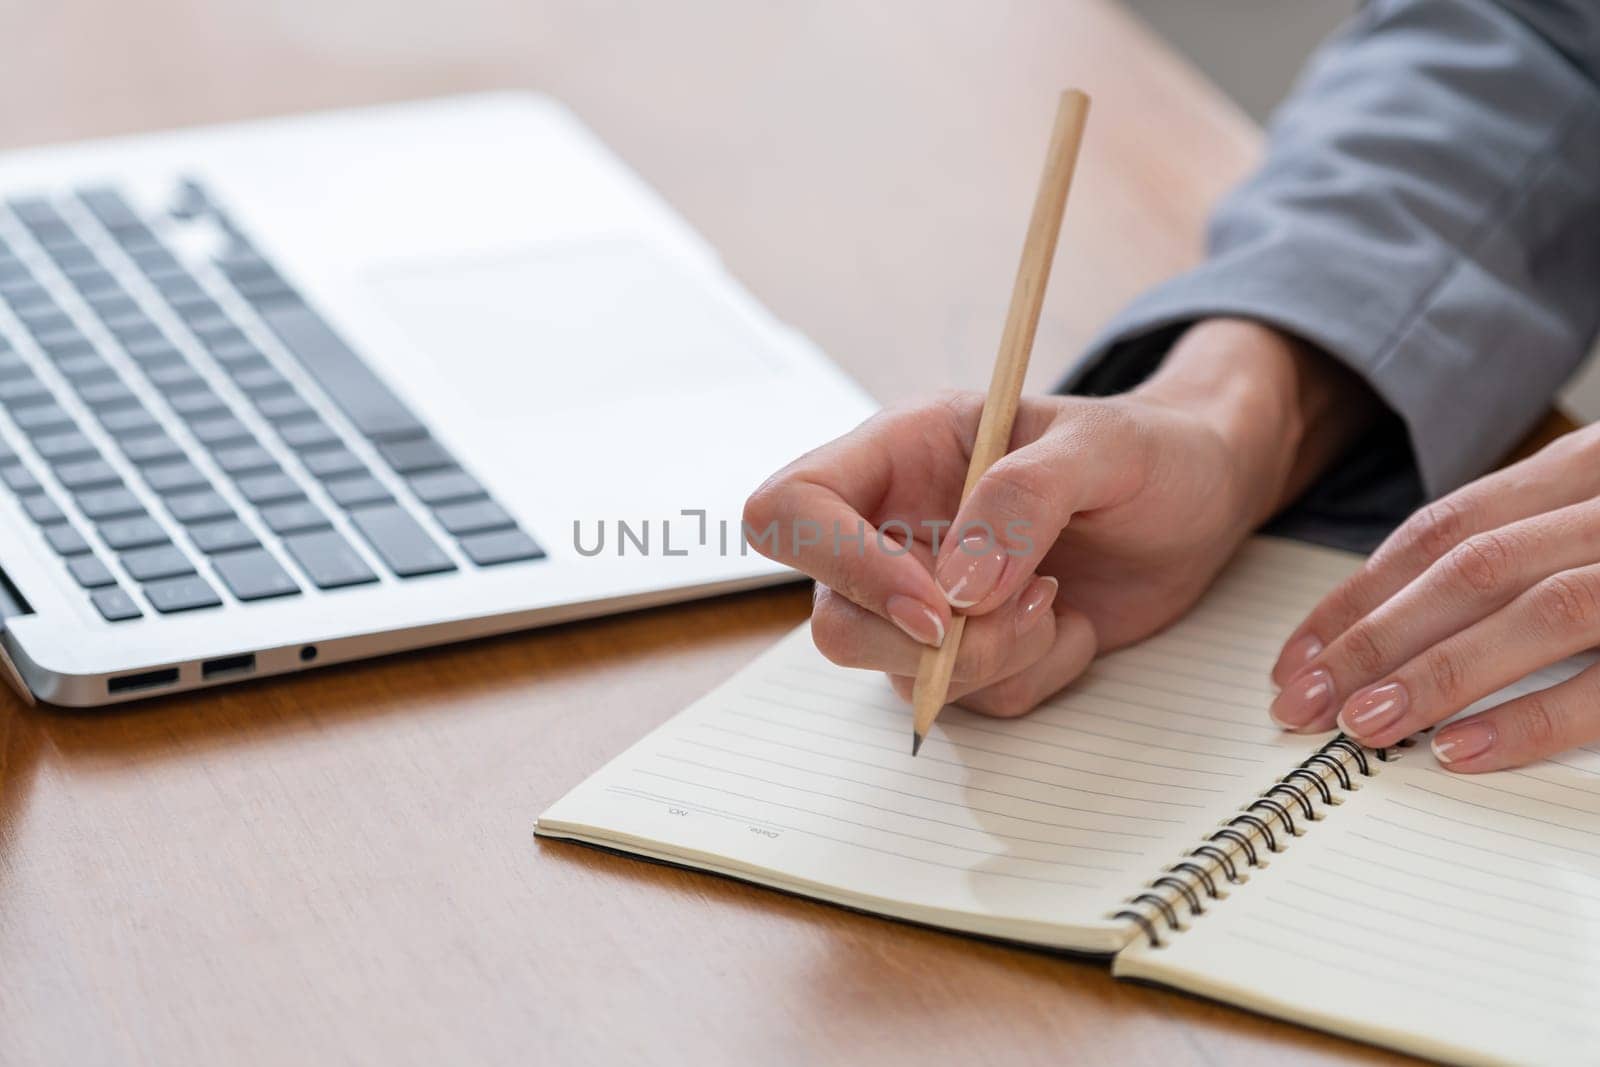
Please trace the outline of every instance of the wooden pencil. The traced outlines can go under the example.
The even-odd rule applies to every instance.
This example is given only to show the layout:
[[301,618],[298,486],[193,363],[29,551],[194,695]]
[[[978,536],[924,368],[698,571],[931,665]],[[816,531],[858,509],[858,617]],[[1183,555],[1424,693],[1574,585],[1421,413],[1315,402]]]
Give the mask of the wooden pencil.
[[[1042,178],[1038,188],[990,385],[984,404],[962,496],[963,503],[986,470],[1007,452],[1089,107],[1089,96],[1077,90],[1066,90],[1060,96]],[[917,753],[945,703],[964,628],[965,616],[957,612],[940,647],[923,651],[913,691],[913,756]]]

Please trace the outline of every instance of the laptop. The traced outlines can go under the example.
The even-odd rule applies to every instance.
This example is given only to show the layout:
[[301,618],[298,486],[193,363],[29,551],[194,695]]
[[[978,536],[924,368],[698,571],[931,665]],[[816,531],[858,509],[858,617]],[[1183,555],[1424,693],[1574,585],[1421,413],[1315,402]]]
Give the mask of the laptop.
[[811,344],[762,308],[726,271],[712,248],[560,106],[536,95],[503,93],[10,152],[0,163],[0,670],[25,697],[66,706],[96,706],[772,583],[792,576],[743,545],[741,503],[767,473],[871,413],[873,402]]

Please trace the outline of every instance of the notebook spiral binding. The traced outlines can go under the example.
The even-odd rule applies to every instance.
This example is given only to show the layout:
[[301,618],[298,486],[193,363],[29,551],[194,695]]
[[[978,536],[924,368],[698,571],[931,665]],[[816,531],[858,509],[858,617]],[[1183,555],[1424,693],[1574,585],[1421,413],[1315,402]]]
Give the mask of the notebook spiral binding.
[[[1393,749],[1369,750],[1341,732],[1215,830],[1201,843],[1124,903],[1111,917],[1135,922],[1153,948],[1163,947],[1162,924],[1170,932],[1182,931],[1186,919],[1205,914],[1205,901],[1222,897],[1222,883],[1239,884],[1246,880],[1246,869],[1261,866],[1267,854],[1285,851],[1291,839],[1304,832],[1303,824],[1320,819],[1323,808],[1339,803],[1338,794],[1359,788],[1359,778],[1375,775],[1374,761],[1387,762],[1399,757]],[[1397,747],[1411,747],[1409,739]]]

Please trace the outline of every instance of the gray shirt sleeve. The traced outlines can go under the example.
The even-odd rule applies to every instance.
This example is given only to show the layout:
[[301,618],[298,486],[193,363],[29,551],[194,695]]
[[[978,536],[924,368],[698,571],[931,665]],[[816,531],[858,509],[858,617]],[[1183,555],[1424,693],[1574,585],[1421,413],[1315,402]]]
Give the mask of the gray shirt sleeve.
[[1303,501],[1332,521],[1366,521],[1374,536],[1425,496],[1439,496],[1490,468],[1535,423],[1586,354],[1600,322],[1600,0],[1373,0],[1321,50],[1271,124],[1266,161],[1217,211],[1208,230],[1208,262],[1141,297],[1108,326],[1063,385],[1077,392],[1105,393],[1127,388],[1152,370],[1181,326],[1223,314],[1260,320],[1309,341],[1360,374],[1396,415]]

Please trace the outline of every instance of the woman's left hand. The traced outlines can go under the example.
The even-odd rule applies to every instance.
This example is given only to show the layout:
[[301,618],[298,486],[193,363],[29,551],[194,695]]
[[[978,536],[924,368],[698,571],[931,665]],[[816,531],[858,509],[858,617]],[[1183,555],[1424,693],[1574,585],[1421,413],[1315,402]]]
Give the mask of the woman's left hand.
[[[1271,707],[1273,718],[1286,729],[1313,732],[1337,726],[1367,745],[1384,747],[1445,720],[1530,673],[1600,644],[1600,424],[1568,434],[1522,462],[1487,476],[1421,510],[1392,535],[1357,573],[1323,600],[1287,642],[1271,675],[1283,689]],[[1478,772],[1516,766],[1600,739],[1600,669],[1599,663],[1567,681],[1500,704],[1439,730],[1431,744],[1440,761],[1453,771]]]

